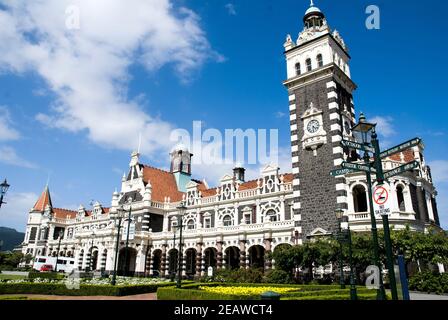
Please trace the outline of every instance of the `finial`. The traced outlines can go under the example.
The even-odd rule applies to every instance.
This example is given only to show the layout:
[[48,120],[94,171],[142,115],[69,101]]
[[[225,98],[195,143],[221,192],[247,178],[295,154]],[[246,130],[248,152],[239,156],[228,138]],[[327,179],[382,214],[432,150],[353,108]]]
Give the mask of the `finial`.
[[313,0],[311,0],[310,3],[310,7],[313,7],[314,5],[314,4]]
[[142,135],[140,131],[139,136],[139,140],[137,153],[140,154],[141,145],[142,141]]
[[363,123],[366,122],[366,118],[363,112],[361,112],[359,118],[359,123]]

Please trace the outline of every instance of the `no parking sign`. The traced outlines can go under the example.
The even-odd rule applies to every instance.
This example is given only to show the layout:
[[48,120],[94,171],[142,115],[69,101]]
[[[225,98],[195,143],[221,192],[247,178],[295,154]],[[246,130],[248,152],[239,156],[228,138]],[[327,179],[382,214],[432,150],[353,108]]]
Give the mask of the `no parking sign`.
[[389,215],[391,214],[390,203],[390,193],[386,185],[380,185],[375,188],[373,192],[374,211],[375,215]]

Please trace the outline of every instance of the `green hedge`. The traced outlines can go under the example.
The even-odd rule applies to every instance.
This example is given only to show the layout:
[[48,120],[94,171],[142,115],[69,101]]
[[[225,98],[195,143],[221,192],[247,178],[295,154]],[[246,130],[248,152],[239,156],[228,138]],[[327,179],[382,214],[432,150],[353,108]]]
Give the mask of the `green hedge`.
[[441,294],[448,293],[448,274],[446,273],[441,274],[430,272],[422,272],[424,273],[419,273],[413,276],[409,280],[409,289],[412,290],[424,292],[431,293]]
[[[173,287],[158,288],[157,295],[158,300],[259,300],[261,299],[260,295],[246,296],[221,294],[203,291],[198,289],[199,286],[232,286],[243,287],[248,286],[253,287],[262,286],[266,286],[266,284],[240,284],[218,283],[203,284],[199,283],[195,283],[193,284],[185,285],[180,289]],[[300,289],[300,291],[282,294],[281,299],[284,300],[350,300],[350,289],[341,289],[337,286],[331,285],[324,285],[320,286],[312,285],[280,285],[268,285],[271,287],[291,287]],[[360,300],[374,300],[376,297],[376,291],[369,290],[363,287],[356,288]]]
[[32,294],[55,295],[78,296],[122,296],[139,294],[156,292],[159,287],[173,285],[168,283],[160,284],[127,285],[126,286],[96,285],[91,285],[81,284],[79,289],[70,289],[64,284],[38,283],[0,283],[0,294]]
[[60,273],[50,272],[29,272],[28,277],[28,279],[34,279],[38,278],[45,279],[51,279],[60,280],[65,278],[65,275]]

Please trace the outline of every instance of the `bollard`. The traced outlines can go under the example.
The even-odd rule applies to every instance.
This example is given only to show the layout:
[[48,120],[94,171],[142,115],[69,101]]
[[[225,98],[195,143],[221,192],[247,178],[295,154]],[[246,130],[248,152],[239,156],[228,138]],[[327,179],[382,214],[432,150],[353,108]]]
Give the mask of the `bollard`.
[[268,292],[263,292],[261,295],[261,300],[280,300],[280,297],[281,295],[275,292],[271,291],[266,291]]

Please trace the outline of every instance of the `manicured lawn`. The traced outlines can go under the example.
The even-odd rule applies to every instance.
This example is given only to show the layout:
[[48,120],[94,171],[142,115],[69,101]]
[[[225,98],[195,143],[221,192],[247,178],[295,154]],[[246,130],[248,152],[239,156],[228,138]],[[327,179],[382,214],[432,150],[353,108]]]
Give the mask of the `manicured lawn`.
[[25,279],[26,277],[27,276],[21,275],[9,275],[1,273],[0,274],[0,280],[12,280]]

